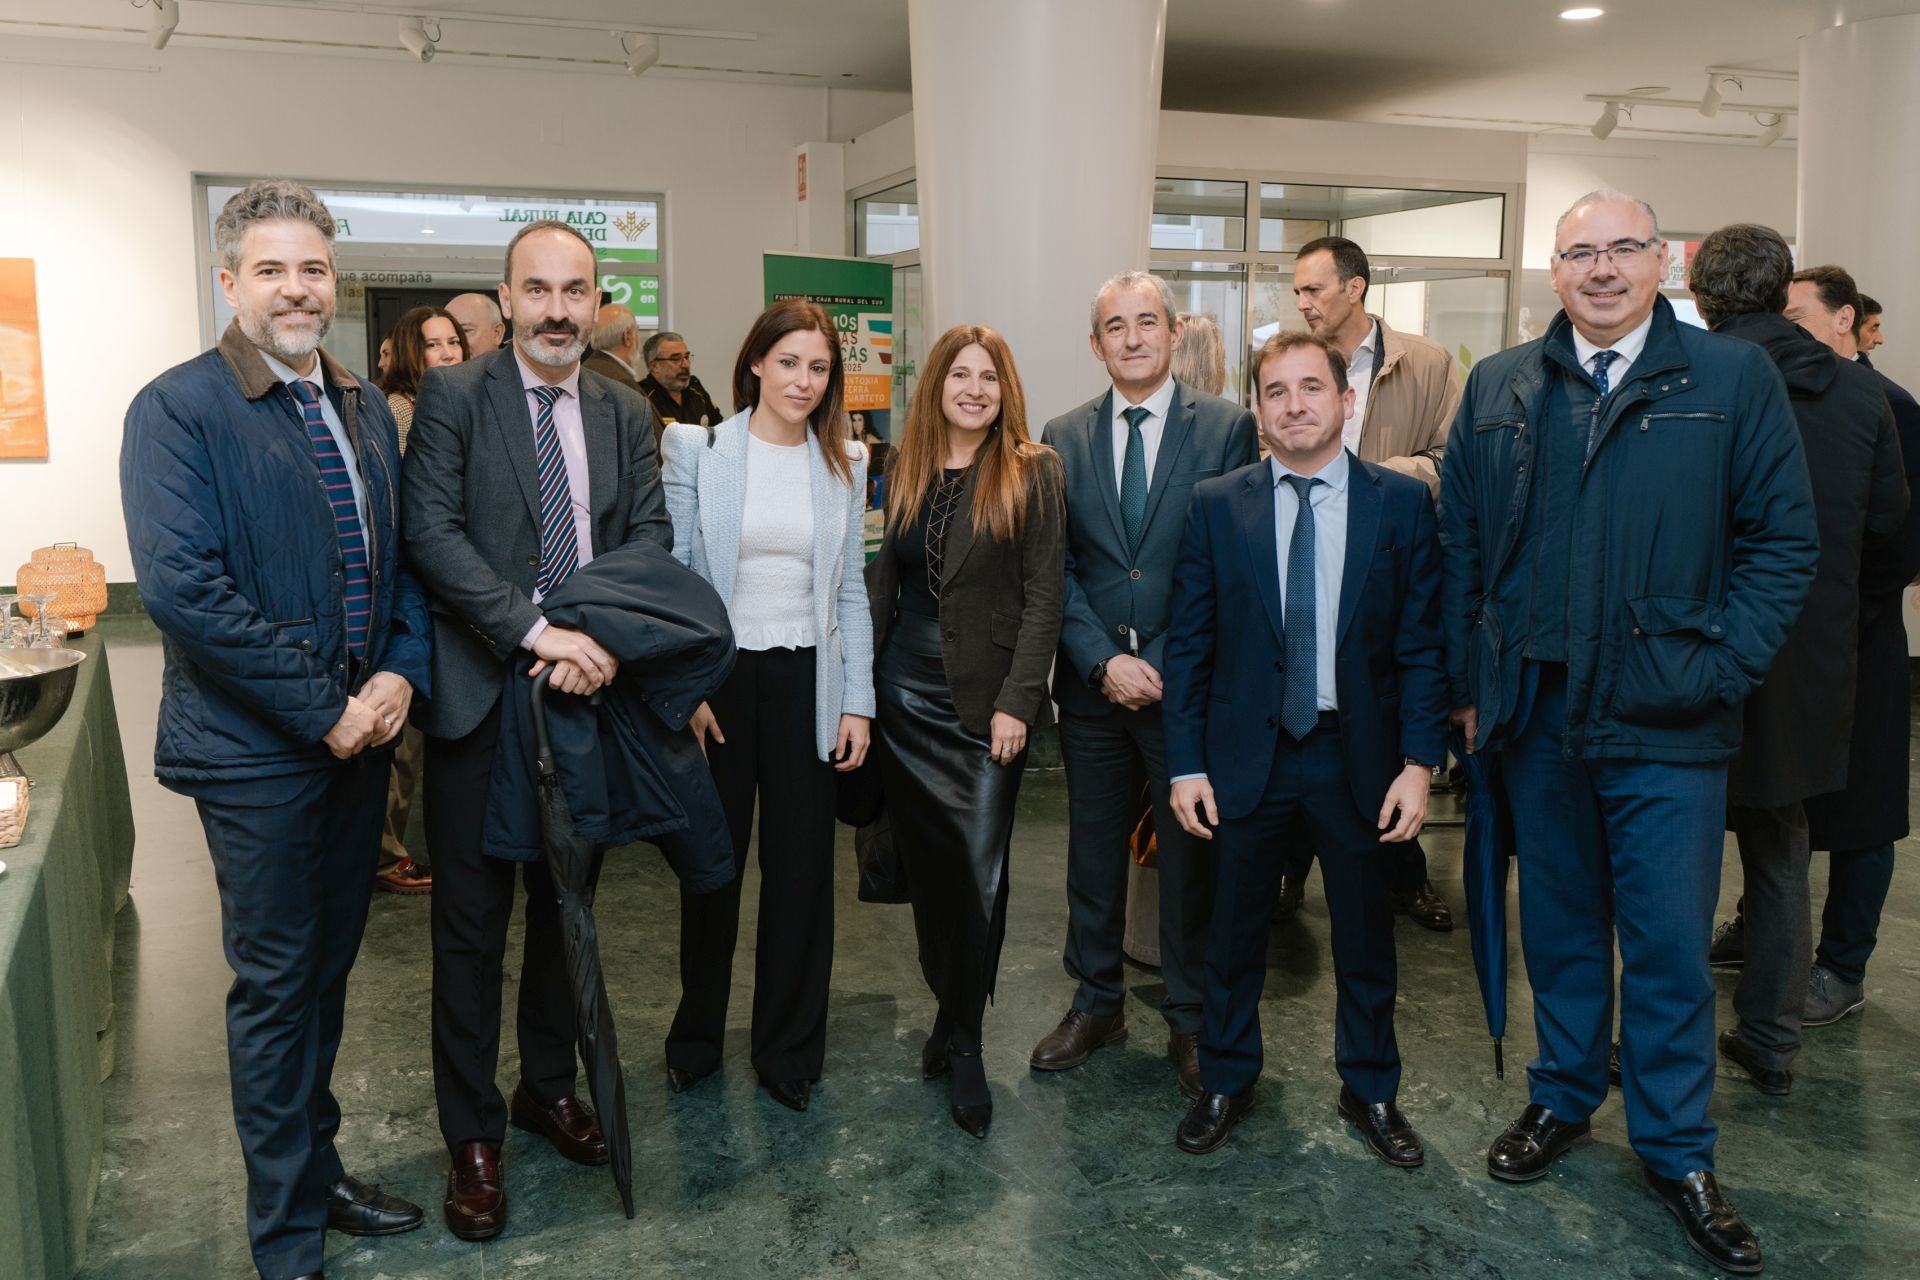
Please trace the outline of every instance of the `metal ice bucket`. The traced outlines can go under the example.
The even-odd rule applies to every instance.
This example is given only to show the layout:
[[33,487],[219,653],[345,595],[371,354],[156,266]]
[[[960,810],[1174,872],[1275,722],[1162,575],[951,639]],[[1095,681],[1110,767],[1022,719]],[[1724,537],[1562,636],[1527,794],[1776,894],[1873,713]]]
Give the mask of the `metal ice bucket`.
[[87,654],[77,649],[0,647],[0,774],[17,771],[10,753],[40,739],[57,723],[69,705],[77,680],[78,666]]

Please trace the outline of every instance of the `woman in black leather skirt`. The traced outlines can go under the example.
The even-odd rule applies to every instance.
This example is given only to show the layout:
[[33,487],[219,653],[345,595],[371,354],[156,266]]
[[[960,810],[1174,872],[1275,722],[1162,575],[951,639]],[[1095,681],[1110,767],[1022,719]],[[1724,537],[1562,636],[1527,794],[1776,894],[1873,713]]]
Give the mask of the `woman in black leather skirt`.
[[1053,450],[1028,439],[1023,392],[1006,342],[990,328],[963,325],[945,333],[931,349],[889,471],[884,543],[866,570],[875,631],[876,752],[895,840],[905,861],[923,973],[939,1007],[921,1057],[928,1079],[952,1072],[952,1116],[961,1129],[984,1139],[993,1112],[981,1057],[982,1018],[993,989],[1006,918],[1009,843],[1029,733],[1050,714],[1047,679],[1061,626],[1065,514],[1063,472]]

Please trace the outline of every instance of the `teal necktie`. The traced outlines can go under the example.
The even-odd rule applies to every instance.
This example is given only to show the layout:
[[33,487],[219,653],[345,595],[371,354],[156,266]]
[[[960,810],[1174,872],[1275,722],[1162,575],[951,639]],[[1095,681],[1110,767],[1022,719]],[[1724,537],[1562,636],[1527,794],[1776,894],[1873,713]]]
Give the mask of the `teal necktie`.
[[1138,548],[1144,520],[1148,487],[1142,424],[1152,412],[1143,406],[1131,406],[1122,411],[1128,425],[1128,435],[1123,462],[1120,490],[1120,506],[1130,554]]

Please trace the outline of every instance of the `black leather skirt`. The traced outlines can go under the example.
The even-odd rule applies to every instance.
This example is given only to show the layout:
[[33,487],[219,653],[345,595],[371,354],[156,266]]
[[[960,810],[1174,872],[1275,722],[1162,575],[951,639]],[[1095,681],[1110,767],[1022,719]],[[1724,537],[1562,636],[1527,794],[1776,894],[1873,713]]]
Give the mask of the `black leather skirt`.
[[977,1034],[982,1013],[992,994],[1005,927],[1009,843],[1026,753],[1005,766],[992,761],[990,738],[964,729],[951,699],[941,658],[938,619],[901,611],[876,666],[876,747],[894,839],[906,865],[922,969],[929,988],[960,1031]]

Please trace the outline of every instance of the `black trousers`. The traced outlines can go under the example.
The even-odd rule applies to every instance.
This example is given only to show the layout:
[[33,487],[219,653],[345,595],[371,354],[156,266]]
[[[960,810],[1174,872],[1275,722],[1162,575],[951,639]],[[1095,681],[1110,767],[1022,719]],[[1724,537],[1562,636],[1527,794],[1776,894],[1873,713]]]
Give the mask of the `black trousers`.
[[1161,966],[1166,992],[1161,1011],[1173,1032],[1192,1033],[1201,1030],[1206,936],[1212,908],[1212,857],[1206,844],[1188,835],[1171,812],[1160,707],[1154,705],[1135,712],[1115,706],[1091,717],[1061,709],[1059,728],[1068,792],[1070,818],[1067,881],[1069,920],[1063,966],[1079,984],[1071,1007],[1105,1017],[1122,1011],[1125,993],[1122,952],[1131,833],[1140,815],[1137,806],[1141,779],[1149,783],[1159,864]]
[[325,1190],[345,1174],[334,1144],[342,1113],[329,1085],[342,1033],[347,980],[364,932],[379,849],[391,752],[382,748],[317,772],[210,786],[196,797],[218,883],[225,954],[235,976],[225,1004],[233,1113],[248,1173],[246,1217],[255,1265],[268,1280],[320,1271],[326,1226]]
[[1214,921],[1206,955],[1207,994],[1198,1061],[1207,1090],[1235,1095],[1252,1088],[1264,1064],[1259,1004],[1267,966],[1266,947],[1278,877],[1296,855],[1303,835],[1319,859],[1328,904],[1336,983],[1335,1063],[1341,1078],[1366,1105],[1395,1099],[1402,1069],[1393,1024],[1397,977],[1392,905],[1393,847],[1381,844],[1371,815],[1362,813],[1354,802],[1337,727],[1317,728],[1298,741],[1281,732],[1265,794],[1251,814],[1223,821],[1215,832],[1218,862]]
[[[577,1023],[558,924],[556,892],[544,862],[515,863],[485,855],[483,821],[498,732],[497,706],[474,731],[460,739],[426,738],[422,786],[427,843],[435,873],[432,900],[433,986],[432,1019],[434,1081],[442,1135],[451,1152],[467,1142],[501,1143],[507,1126],[507,1105],[497,1085],[504,955],[518,877],[526,889],[526,923],[516,1024],[521,1076],[537,1099],[548,1104],[575,1093]],[[601,858],[596,854],[590,879],[597,882]]]
[[739,920],[741,881],[758,801],[761,884],[750,1039],[752,1064],[761,1078],[774,1081],[818,1080],[824,1061],[834,933],[833,865],[836,783],[833,767],[818,758],[815,741],[815,649],[741,650],[733,672],[709,703],[726,743],[709,745],[709,758],[731,835],[737,877],[721,890],[698,896],[681,889],[681,999],[665,1045],[667,1065],[699,1076],[721,1066]]

